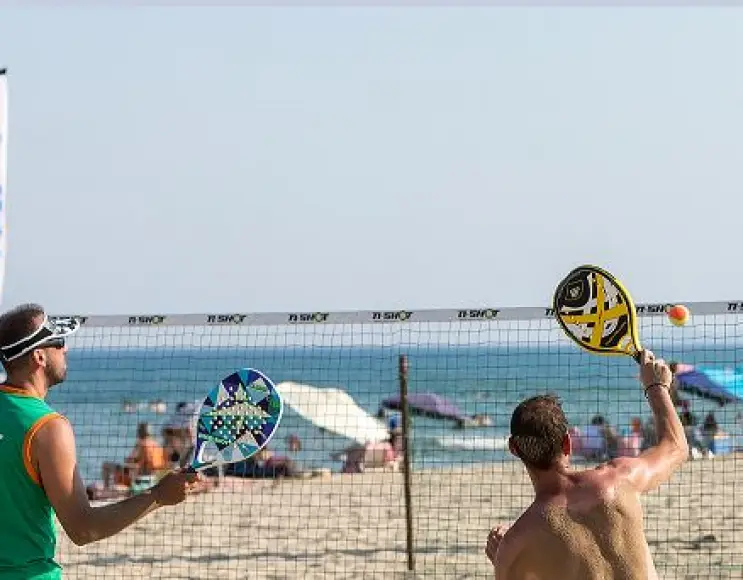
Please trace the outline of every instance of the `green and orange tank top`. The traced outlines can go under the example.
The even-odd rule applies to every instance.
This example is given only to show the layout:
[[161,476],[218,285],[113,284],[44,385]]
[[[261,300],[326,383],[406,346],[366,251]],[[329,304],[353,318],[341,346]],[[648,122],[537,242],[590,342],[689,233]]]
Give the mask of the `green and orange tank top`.
[[54,560],[56,545],[55,515],[31,460],[31,443],[36,433],[48,420],[59,416],[42,400],[21,390],[5,385],[0,385],[0,580],[56,580],[62,577],[60,565]]

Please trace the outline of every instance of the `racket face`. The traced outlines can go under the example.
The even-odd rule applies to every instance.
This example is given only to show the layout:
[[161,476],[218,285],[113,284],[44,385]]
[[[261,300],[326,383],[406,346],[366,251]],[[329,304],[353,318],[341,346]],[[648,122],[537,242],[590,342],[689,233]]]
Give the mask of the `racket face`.
[[197,425],[195,447],[191,468],[196,471],[221,464],[238,462],[250,458],[267,445],[278,427],[283,413],[283,402],[272,381],[262,373],[254,369],[244,368],[224,378],[205,398],[200,409]]
[[637,359],[642,348],[639,342],[635,307],[629,294],[619,281],[611,274],[595,266],[587,265],[577,268],[569,273],[559,284],[554,295],[554,311],[558,322],[567,336],[583,348],[591,352],[604,355],[628,355]]

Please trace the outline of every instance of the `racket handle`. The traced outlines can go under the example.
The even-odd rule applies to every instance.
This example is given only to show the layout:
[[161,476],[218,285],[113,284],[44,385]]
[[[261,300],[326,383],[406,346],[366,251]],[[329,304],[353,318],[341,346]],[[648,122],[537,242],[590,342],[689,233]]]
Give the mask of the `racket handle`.
[[184,474],[188,482],[192,483],[198,480],[198,472],[191,467],[193,466],[190,466],[176,471],[174,472],[177,473]]
[[193,464],[190,465],[186,468],[184,468],[184,472],[193,474],[197,474],[203,470],[216,466],[212,463],[209,464],[204,464],[197,466],[199,467],[194,467]]
[[645,350],[639,350],[632,354],[632,358],[634,359],[636,363],[640,364],[641,360],[642,354],[644,351]]

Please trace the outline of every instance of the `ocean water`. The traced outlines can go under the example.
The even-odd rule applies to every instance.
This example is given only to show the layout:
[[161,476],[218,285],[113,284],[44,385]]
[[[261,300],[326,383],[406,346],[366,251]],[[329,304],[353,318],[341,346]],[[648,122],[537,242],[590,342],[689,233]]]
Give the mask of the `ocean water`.
[[[433,392],[449,398],[467,414],[487,414],[494,421],[491,427],[456,429],[453,423],[419,416],[412,419],[412,455],[415,468],[423,468],[511,460],[505,448],[510,414],[520,400],[536,393],[553,392],[560,396],[571,424],[585,425],[598,413],[619,429],[627,429],[633,417],[647,418],[650,412],[636,377],[637,365],[627,357],[602,357],[563,347],[457,347],[430,345],[412,348],[318,347],[303,348],[219,349],[215,348],[85,349],[70,351],[68,380],[52,390],[48,402],[70,419],[75,429],[81,470],[86,480],[98,479],[102,461],[121,461],[132,448],[137,422],[148,421],[158,433],[179,401],[198,401],[224,376],[245,365],[260,369],[277,382],[289,380],[319,387],[344,388],[362,408],[375,415],[382,399],[399,393],[399,354],[408,355],[408,392]],[[290,455],[305,468],[325,467],[337,472],[342,465],[330,456],[352,442],[342,437],[321,431],[287,407],[282,424],[270,447],[276,453],[287,454],[286,437],[295,433],[303,443],[301,452]],[[725,367],[740,366],[742,350],[698,347],[664,355],[688,363]],[[742,405],[719,405],[687,395],[700,422],[712,410],[725,431],[740,439]],[[165,413],[155,412],[148,403],[160,399],[168,406]],[[135,412],[123,412],[125,400],[135,403]]]

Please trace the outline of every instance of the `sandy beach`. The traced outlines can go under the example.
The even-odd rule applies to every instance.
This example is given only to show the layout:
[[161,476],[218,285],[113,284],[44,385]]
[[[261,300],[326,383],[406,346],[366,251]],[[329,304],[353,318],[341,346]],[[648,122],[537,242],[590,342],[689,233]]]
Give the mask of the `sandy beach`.
[[[228,482],[224,487],[194,497],[178,507],[162,509],[116,537],[79,549],[61,533],[58,554],[67,578],[113,578],[190,579],[219,578],[247,579],[404,578],[493,578],[492,569],[483,552],[485,537],[493,524],[513,521],[531,498],[531,488],[522,466],[515,461],[456,469],[418,471],[412,474],[414,525],[415,573],[407,573],[405,510],[402,473],[385,472],[332,476],[302,480]],[[661,579],[743,578],[743,455],[732,456],[688,462],[670,483],[644,498],[647,535]]]

